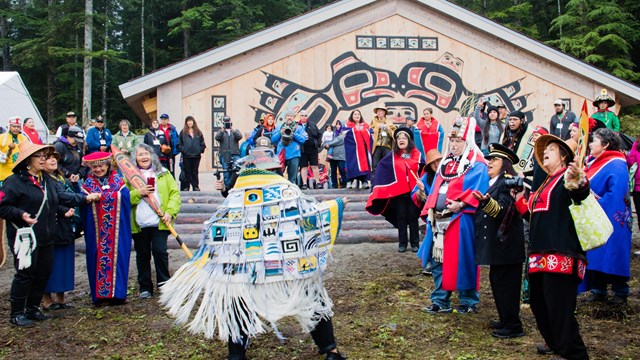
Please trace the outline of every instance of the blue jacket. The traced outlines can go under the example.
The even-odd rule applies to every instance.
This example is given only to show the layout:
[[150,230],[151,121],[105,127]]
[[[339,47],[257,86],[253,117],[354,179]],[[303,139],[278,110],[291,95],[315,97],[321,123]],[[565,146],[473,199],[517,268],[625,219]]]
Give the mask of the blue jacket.
[[304,144],[308,137],[308,136],[305,130],[302,126],[296,124],[292,140],[285,148],[281,141],[281,129],[284,123],[276,127],[276,128],[272,134],[271,139],[272,143],[278,142],[276,153],[279,154],[282,150],[284,148],[286,152],[286,161],[296,157],[301,157],[301,145]]
[[93,127],[88,130],[86,138],[87,154],[99,151],[101,145],[100,141],[102,138],[105,142],[104,146],[106,146],[108,152],[112,142],[112,135],[109,129],[103,128],[102,132],[95,127]]

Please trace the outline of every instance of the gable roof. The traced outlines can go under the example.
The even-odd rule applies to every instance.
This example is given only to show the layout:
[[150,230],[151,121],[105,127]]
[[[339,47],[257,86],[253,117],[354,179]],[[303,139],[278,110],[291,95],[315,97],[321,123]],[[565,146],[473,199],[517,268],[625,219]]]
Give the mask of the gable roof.
[[28,118],[33,118],[35,123],[36,128],[42,140],[47,142],[49,133],[48,128],[24,83],[21,78],[19,72],[0,72],[0,124],[6,128],[8,118],[14,116],[19,116],[23,119]]
[[[348,13],[376,2],[376,0],[344,0],[323,7],[217,48],[212,49],[128,82],[119,86],[123,96],[131,105],[131,101],[154,91],[159,86],[239,55],[256,48],[321,24],[331,19]],[[463,23],[481,32],[489,34],[524,51],[535,55],[568,71],[596,82],[616,93],[616,97],[625,105],[640,104],[640,87],[607,73],[571,56],[567,55],[544,44],[461,7],[444,0],[396,0],[414,2],[436,11],[449,18],[455,18],[457,22]]]

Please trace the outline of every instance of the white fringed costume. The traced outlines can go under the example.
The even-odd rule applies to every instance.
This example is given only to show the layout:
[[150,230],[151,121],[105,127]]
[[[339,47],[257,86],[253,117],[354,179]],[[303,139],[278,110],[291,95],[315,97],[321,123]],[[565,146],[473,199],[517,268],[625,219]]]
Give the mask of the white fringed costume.
[[[330,319],[332,315],[332,303],[323,284],[323,273],[334,242],[338,234],[344,205],[342,199],[319,203],[314,199],[303,194],[299,188],[282,177],[269,171],[253,169],[243,171],[223,204],[205,224],[199,249],[190,261],[185,264],[161,288],[160,301],[176,319],[177,324],[188,324],[190,332],[212,338],[216,335],[221,340],[239,342],[242,335],[254,336],[265,331],[265,322],[273,326],[280,319],[287,316],[296,316],[304,332],[310,332],[321,319]],[[190,321],[194,307],[196,312]]]

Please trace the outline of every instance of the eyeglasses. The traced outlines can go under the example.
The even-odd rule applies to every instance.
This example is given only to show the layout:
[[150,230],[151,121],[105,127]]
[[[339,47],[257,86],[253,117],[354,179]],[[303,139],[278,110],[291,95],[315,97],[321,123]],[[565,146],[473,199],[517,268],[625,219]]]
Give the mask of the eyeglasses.
[[36,154],[32,155],[34,158],[38,158],[44,160],[46,160],[49,156],[47,154],[41,153],[40,154]]
[[299,116],[304,117],[308,117],[308,115],[302,115],[302,114]]

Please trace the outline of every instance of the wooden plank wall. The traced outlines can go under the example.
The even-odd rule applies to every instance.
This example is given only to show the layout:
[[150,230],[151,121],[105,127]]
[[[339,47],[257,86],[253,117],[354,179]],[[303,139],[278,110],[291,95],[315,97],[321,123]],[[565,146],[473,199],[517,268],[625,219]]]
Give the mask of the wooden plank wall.
[[[244,132],[254,127],[254,112],[250,106],[259,106],[260,94],[254,89],[265,90],[265,71],[311,89],[321,89],[328,85],[332,78],[330,63],[341,54],[351,51],[362,61],[374,67],[394,71],[397,75],[407,63],[418,61],[435,62],[447,51],[464,62],[461,73],[463,85],[469,92],[480,93],[522,78],[520,95],[526,95],[527,105],[524,110],[533,110],[533,124],[547,126],[553,111],[553,101],[557,98],[571,98],[572,110],[578,114],[584,97],[592,99],[600,92],[601,86],[586,79],[544,61],[527,51],[515,49],[501,41],[462,24],[457,24],[434,14],[426,7],[419,6],[411,7],[412,2],[397,2],[399,15],[392,15],[342,35],[339,29],[322,27],[303,34],[296,34],[288,39],[288,44],[267,44],[254,52],[191,76],[182,79],[182,118],[174,120],[174,124],[180,129],[185,116],[193,114],[205,134],[211,134],[211,95],[227,95],[227,108],[235,126]],[[439,49],[435,51],[384,50],[360,50],[355,47],[356,35],[438,37]],[[445,113],[436,108],[434,114],[447,128],[459,113],[455,112]],[[319,44],[310,44],[315,34],[328,31],[334,37]],[[435,107],[420,100],[404,99],[398,94],[394,101],[412,101],[420,113],[425,106]],[[160,102],[162,94],[175,96],[180,92],[174,89],[164,92],[158,90],[160,113],[164,107]],[[371,121],[374,104],[361,108],[366,120]],[[202,171],[210,169],[211,154],[208,150],[205,160],[201,162]],[[389,10],[389,2],[377,6],[375,13],[379,15]],[[284,46],[283,51],[291,54],[281,59],[277,59],[278,50]],[[251,67],[265,62],[265,55],[276,60],[259,67]],[[338,114],[338,119],[345,120],[350,112],[345,111]],[[207,135],[207,142],[210,149],[212,139]],[[218,85],[204,88],[207,83]],[[354,16],[360,18],[366,16],[359,13]],[[348,23],[344,27],[353,27],[353,23]],[[615,99],[615,93],[610,92]]]

